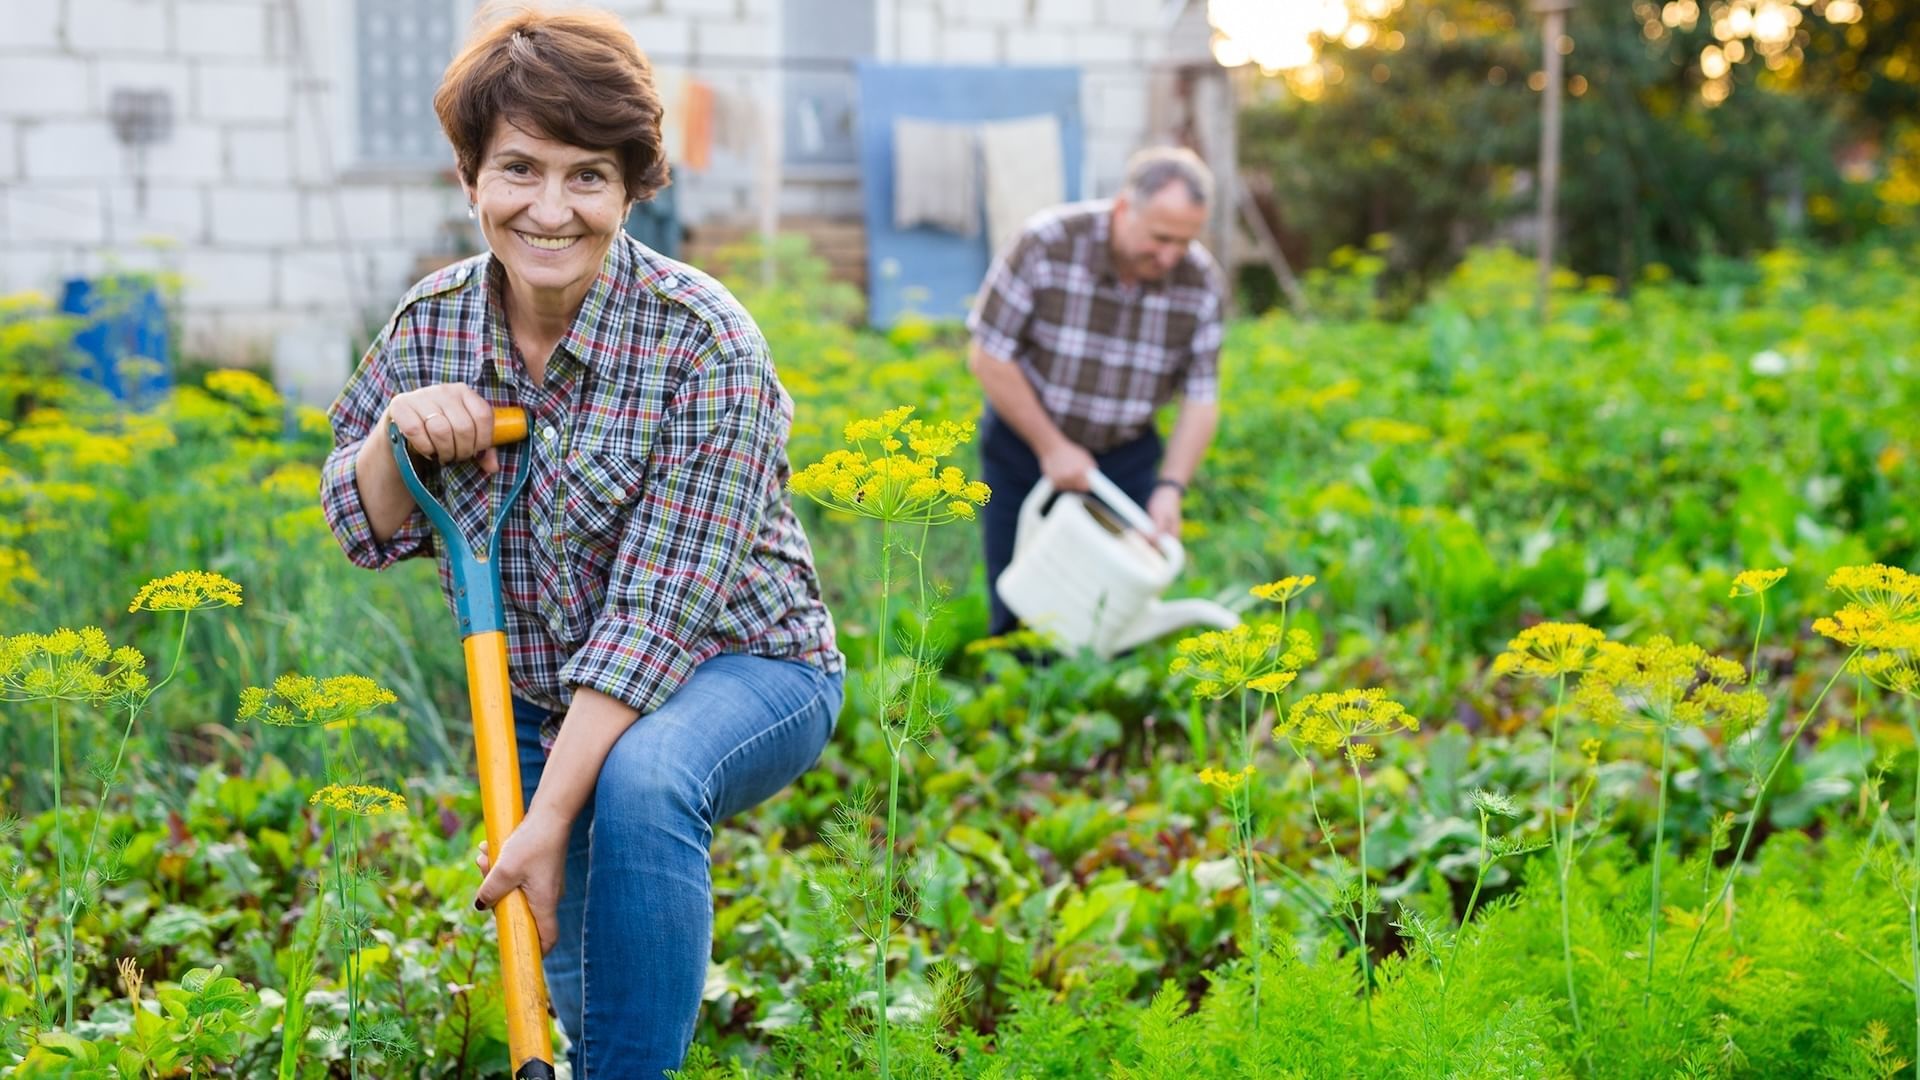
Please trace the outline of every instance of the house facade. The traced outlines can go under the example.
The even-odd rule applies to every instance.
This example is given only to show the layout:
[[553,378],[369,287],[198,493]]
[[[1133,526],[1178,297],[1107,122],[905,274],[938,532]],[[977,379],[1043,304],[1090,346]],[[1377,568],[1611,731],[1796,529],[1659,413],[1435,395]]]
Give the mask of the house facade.
[[[478,249],[431,107],[432,88],[473,19],[476,0],[35,0],[10,4],[0,24],[0,291],[58,290],[65,279],[123,269],[171,272],[181,284],[181,343],[193,354],[255,364],[268,357],[320,397],[408,284],[429,268]],[[854,144],[856,63],[1073,66],[1080,74],[1084,148],[1079,196],[1112,191],[1130,152],[1161,137],[1169,72],[1206,60],[1204,4],[1139,0],[607,0],[649,55],[668,108],[666,142],[676,164],[671,211],[686,228],[690,261],[713,244],[767,228],[817,232],[844,275],[859,278],[860,173]],[[711,118],[697,137],[680,123],[696,94]]]

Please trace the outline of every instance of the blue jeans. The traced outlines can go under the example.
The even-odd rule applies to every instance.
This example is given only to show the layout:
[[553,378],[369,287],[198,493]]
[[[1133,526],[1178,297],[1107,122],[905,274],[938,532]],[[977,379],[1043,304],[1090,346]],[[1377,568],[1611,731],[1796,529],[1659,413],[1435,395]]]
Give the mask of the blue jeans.
[[[715,825],[779,792],[813,764],[832,733],[843,696],[843,678],[803,662],[724,653],[703,663],[662,707],[636,720],[609,751],[593,794],[573,825],[566,861],[564,893],[558,908],[559,939],[543,962],[552,1003],[571,1044],[575,1080],[653,1079],[681,1066],[693,1033],[710,959],[713,910],[709,849]],[[547,710],[515,699],[514,712],[524,795],[530,801],[546,764],[538,735]]]

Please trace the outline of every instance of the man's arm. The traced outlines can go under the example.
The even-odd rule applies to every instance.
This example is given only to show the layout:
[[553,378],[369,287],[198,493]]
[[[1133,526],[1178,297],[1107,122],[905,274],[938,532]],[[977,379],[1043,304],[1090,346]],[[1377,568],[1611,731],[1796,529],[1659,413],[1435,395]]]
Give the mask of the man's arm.
[[1184,487],[1190,484],[1217,430],[1219,407],[1217,401],[1200,401],[1182,400],[1160,470],[1160,477],[1175,481]]
[[1008,424],[1035,453],[1047,478],[1060,490],[1083,491],[1087,488],[1086,476],[1094,467],[1094,459],[1089,452],[1066,437],[1047,413],[1032,385],[1017,363],[990,354],[975,340],[969,350],[969,370],[979,381],[994,413]]
[[1219,411],[1217,400],[1197,401],[1183,398],[1159,472],[1160,478],[1175,484],[1156,484],[1146,508],[1151,519],[1164,534],[1178,538],[1182,520],[1182,500],[1187,486],[1191,483],[1216,431]]

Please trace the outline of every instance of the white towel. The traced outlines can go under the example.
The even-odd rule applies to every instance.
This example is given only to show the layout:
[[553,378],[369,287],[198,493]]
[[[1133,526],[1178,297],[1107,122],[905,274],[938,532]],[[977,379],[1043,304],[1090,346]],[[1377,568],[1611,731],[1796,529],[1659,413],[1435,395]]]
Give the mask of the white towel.
[[970,123],[954,123],[902,117],[894,121],[894,226],[901,230],[927,225],[966,237],[976,236],[980,230],[980,196],[978,176],[978,127]]
[[1066,201],[1061,127],[1056,115],[1046,114],[980,124],[980,142],[986,192],[986,214],[991,256],[996,256],[1017,237],[1026,221],[1036,213]]

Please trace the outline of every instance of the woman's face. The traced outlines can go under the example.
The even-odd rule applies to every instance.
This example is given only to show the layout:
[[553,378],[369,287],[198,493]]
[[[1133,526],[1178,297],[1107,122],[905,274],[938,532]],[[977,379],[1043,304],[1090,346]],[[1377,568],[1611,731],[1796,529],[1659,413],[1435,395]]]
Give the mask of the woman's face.
[[554,140],[498,118],[468,193],[491,251],[503,263],[513,290],[578,302],[589,288],[626,216],[629,203],[616,156],[611,151],[587,149]]

